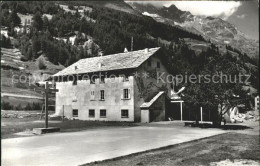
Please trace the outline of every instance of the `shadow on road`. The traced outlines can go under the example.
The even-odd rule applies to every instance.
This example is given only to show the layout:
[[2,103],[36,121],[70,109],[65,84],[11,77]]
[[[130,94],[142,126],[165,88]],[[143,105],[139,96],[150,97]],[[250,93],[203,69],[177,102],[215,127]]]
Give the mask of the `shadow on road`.
[[250,129],[254,129],[252,128],[247,126],[241,125],[233,125],[231,124],[218,126],[211,124],[197,124],[194,122],[188,122],[184,124],[186,125],[185,126],[193,127],[206,128],[216,128],[226,130],[241,130]]

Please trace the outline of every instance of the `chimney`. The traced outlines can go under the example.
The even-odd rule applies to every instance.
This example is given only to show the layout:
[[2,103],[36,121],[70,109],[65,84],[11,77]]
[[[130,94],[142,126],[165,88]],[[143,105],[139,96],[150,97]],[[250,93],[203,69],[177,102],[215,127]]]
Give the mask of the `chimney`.
[[124,50],[124,53],[127,53],[128,51],[128,49],[126,47]]
[[149,51],[149,49],[147,48],[145,48],[145,53],[148,53]]
[[75,66],[75,70],[79,69],[77,68],[79,67]]

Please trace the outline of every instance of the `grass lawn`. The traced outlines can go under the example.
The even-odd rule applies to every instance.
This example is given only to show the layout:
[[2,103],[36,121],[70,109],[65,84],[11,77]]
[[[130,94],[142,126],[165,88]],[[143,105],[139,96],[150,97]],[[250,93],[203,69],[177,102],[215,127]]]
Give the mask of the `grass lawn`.
[[107,165],[112,166],[119,165],[117,166],[144,165],[176,165],[180,166],[195,165],[214,165],[213,161],[214,162],[218,162],[222,161],[221,165],[230,162],[234,166],[233,162],[237,159],[245,159],[243,165],[247,163],[250,165],[255,164],[259,165],[260,159],[260,154],[259,135],[249,135],[237,133],[227,133],[223,134],[204,139],[166,147],[155,150],[139,153],[104,161],[87,164],[85,165]]
[[[27,117],[22,119],[14,118],[1,118],[1,139],[19,137],[22,135],[16,135],[15,133],[26,131],[30,131],[34,128],[40,128],[44,127],[44,120],[39,121],[39,117]],[[65,120],[64,122],[60,121],[49,121],[49,127],[60,127],[62,133],[63,132],[79,131],[82,130],[91,129],[109,127],[127,127],[136,126],[138,125],[134,123],[124,122],[115,122],[95,121],[91,121],[71,120]]]

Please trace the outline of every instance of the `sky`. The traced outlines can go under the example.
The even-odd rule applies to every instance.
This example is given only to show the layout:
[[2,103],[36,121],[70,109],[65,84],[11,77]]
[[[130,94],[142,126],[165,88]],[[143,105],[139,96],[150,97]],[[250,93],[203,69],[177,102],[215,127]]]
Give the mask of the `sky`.
[[173,4],[178,8],[181,10],[185,11],[189,11],[194,15],[199,15],[208,16],[219,17],[233,24],[241,31],[250,37],[250,38],[258,40],[259,36],[259,10],[258,12],[259,5],[259,1],[257,0],[253,0],[249,1],[139,1],[139,3],[148,3],[152,4],[156,6],[165,6],[167,7]]
[[259,9],[258,2],[256,1],[244,1],[243,0],[242,5],[226,20],[237,26],[239,30],[240,30],[246,34],[250,37],[254,39],[259,39],[259,14],[258,7]]

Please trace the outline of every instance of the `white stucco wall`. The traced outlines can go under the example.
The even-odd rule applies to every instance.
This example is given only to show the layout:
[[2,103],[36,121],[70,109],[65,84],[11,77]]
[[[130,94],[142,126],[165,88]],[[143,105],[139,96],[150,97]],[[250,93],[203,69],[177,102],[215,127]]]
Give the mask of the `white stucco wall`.
[[[130,76],[128,82],[123,82],[123,77],[110,78],[106,78],[104,83],[99,84],[99,79],[96,79],[96,84],[90,84],[90,80],[81,80],[77,81],[77,85],[72,85],[72,81],[64,82],[57,82],[56,87],[59,91],[56,95],[56,114],[63,115],[63,104],[67,108],[71,106],[71,110],[72,109],[78,109],[78,118],[74,117],[75,119],[88,120],[93,120],[116,121],[134,121],[134,103],[133,76]],[[121,99],[122,89],[126,89],[130,87],[130,95],[131,93],[130,99]],[[121,118],[121,109],[129,109],[129,118]],[[103,101],[100,100],[100,90],[105,90],[105,100]],[[106,118],[100,117],[100,109],[106,109]],[[89,109],[95,109],[95,117],[89,117]],[[67,109],[64,113],[65,116],[70,117],[72,116],[72,111],[71,112]],[[91,100],[90,94],[91,90],[95,92],[95,99]]]
[[[56,114],[62,115],[65,106],[66,110],[63,114],[68,117],[72,117],[72,110],[77,108],[79,113],[78,117],[74,117],[75,119],[88,120],[120,121],[132,121],[141,122],[141,111],[140,106],[145,102],[145,98],[150,97],[154,97],[158,92],[162,91],[161,87],[166,87],[166,94],[170,95],[171,83],[167,82],[157,82],[157,72],[164,72],[164,80],[169,73],[168,71],[160,59],[160,55],[161,54],[157,53],[151,57],[150,57],[152,65],[148,67],[148,61],[146,61],[139,67],[135,70],[131,70],[129,81],[123,83],[123,77],[110,78],[106,78],[104,84],[100,84],[99,78],[96,80],[96,84],[90,84],[90,80],[81,80],[77,81],[77,85],[73,85],[72,81],[62,82],[56,82],[56,88],[60,90],[56,95]],[[126,100],[121,100],[122,89],[127,89],[130,88],[131,98]],[[129,118],[121,118],[121,109],[129,109]],[[150,76],[146,78],[143,76],[144,72],[148,72],[149,75],[151,71],[155,72],[155,78]],[[105,90],[105,101],[100,101],[100,90]],[[95,109],[95,118],[89,117],[89,109]],[[106,118],[100,117],[100,109],[106,109]],[[95,91],[95,100],[91,101],[90,91]],[[160,62],[160,68],[155,67],[157,62]],[[136,71],[139,75],[138,79],[135,77]],[[127,72],[125,71],[121,71],[122,73]]]

